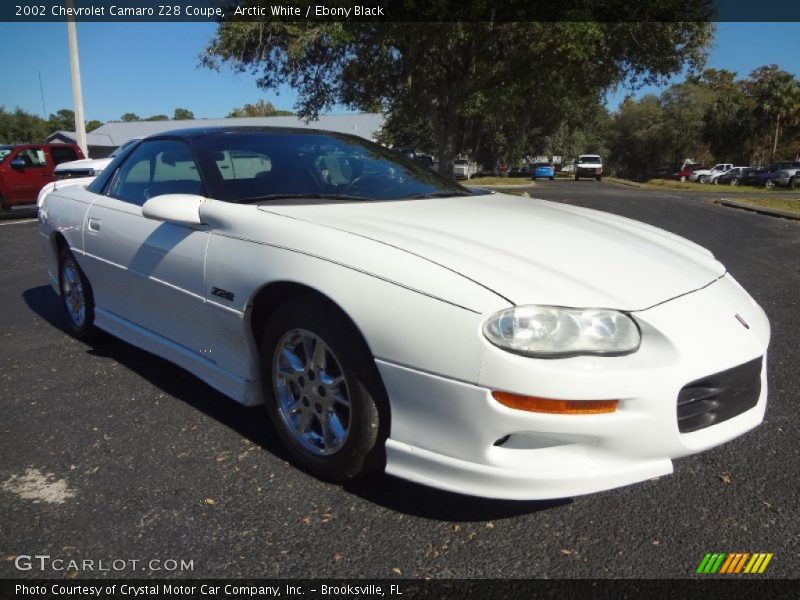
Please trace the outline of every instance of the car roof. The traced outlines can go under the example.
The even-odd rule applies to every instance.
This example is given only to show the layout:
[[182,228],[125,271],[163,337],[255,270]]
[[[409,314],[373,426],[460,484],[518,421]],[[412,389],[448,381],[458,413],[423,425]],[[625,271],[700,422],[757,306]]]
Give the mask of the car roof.
[[202,127],[178,129],[161,132],[148,136],[142,139],[180,138],[187,140],[213,136],[237,133],[291,134],[315,135],[326,135],[336,137],[355,137],[350,134],[320,129],[288,127],[260,126],[221,126],[219,127]]

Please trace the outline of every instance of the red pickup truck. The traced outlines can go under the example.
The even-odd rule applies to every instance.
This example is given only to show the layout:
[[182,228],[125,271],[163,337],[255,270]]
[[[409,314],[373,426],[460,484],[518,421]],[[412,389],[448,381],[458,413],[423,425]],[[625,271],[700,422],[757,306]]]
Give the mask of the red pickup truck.
[[54,171],[57,164],[84,158],[84,154],[76,144],[34,144],[0,145],[0,210],[4,211],[16,206],[35,203],[38,194],[42,187],[55,179]]

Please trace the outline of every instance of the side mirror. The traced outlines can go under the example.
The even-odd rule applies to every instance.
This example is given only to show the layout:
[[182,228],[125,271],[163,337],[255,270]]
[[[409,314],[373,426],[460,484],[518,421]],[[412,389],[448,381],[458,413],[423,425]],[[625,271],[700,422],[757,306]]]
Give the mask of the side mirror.
[[24,170],[26,164],[22,158],[18,157],[15,157],[10,163],[10,167],[14,169],[20,170]]
[[200,205],[208,200],[204,197],[191,194],[167,194],[154,197],[146,201],[142,207],[142,213],[144,217],[153,219],[187,225],[201,225],[202,221],[200,217]]

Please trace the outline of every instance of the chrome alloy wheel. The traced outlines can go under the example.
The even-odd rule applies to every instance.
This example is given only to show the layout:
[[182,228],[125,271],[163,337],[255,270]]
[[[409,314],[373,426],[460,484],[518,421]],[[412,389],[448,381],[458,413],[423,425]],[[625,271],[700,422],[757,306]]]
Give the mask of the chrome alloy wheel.
[[79,328],[83,326],[86,320],[87,306],[82,282],[77,265],[73,258],[69,258],[63,262],[61,277],[63,300],[67,310],[67,313],[74,325]]
[[328,456],[334,454],[344,446],[350,434],[351,418],[350,395],[340,362],[327,344],[316,333],[303,329],[291,329],[283,335],[276,347],[272,363],[272,373],[279,414],[289,433],[301,446],[317,456]]

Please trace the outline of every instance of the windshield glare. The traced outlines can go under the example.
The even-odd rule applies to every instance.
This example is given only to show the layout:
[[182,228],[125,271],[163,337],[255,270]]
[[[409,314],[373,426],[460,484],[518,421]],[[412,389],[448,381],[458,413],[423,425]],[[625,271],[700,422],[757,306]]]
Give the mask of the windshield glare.
[[410,160],[396,152],[355,137],[339,134],[289,132],[235,131],[194,139],[203,171],[209,175],[206,182],[212,197],[233,202],[256,202],[289,197],[336,198],[378,201],[439,196],[472,195],[467,189],[440,176],[416,161]]
[[0,146],[0,161],[4,160],[11,152],[13,150],[13,146]]

